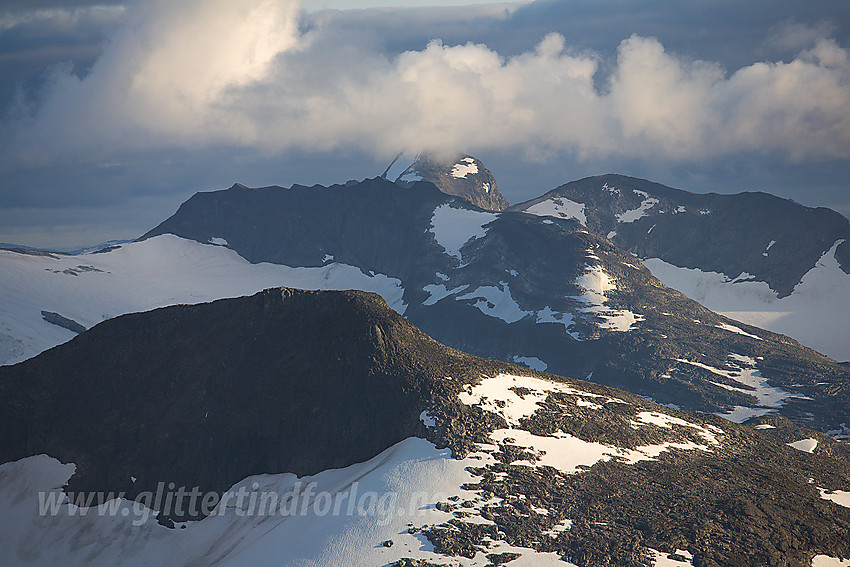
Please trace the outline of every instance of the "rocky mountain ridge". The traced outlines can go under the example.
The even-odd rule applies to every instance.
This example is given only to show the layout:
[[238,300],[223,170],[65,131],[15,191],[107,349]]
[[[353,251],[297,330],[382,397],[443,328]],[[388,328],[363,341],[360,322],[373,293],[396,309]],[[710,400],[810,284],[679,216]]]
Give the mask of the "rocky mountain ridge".
[[658,258],[678,266],[722,273],[735,277],[764,281],[782,297],[790,295],[802,278],[837,241],[844,240],[835,250],[836,258],[844,272],[850,274],[850,220],[831,209],[806,207],[764,192],[748,192],[733,194],[696,194],[637,178],[611,174],[585,178],[562,185],[537,198],[512,206],[515,211],[540,212],[547,208],[560,209],[565,218],[577,218],[590,229],[609,238],[620,247],[642,258]]

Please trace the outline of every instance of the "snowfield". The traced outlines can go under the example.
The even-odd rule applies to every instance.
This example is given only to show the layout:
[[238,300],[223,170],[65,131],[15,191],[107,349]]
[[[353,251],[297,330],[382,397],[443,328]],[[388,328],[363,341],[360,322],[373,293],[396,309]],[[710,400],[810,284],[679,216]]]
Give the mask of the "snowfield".
[[444,248],[446,254],[453,256],[460,260],[461,256],[460,250],[465,243],[472,239],[483,237],[488,230],[484,226],[497,218],[498,214],[451,207],[450,204],[444,204],[437,207],[433,212],[430,231],[438,244]]
[[679,291],[717,313],[742,322],[788,336],[838,361],[850,361],[850,276],[841,269],[835,257],[836,248],[844,241],[838,239],[797,285],[791,295],[780,299],[766,283],[758,281],[742,281],[741,276],[733,278],[721,273],[679,267],[655,258],[647,259],[642,262],[664,284]]
[[379,293],[395,311],[403,314],[406,308],[402,300],[404,290],[399,280],[381,274],[367,275],[356,267],[339,263],[328,263],[321,267],[297,268],[268,263],[252,264],[233,251],[219,244],[204,244],[170,235],[162,235],[140,242],[125,244],[110,252],[70,256],[38,256],[0,250],[0,356],[0,364],[14,364],[73,338],[76,333],[45,321],[41,311],[55,312],[88,328],[104,320],[126,313],[144,311],[180,303],[190,304],[253,294],[269,287],[283,286],[312,290],[340,290],[355,289]]
[[[453,514],[436,509],[436,503],[454,495],[464,500],[478,499],[478,495],[459,487],[474,480],[465,467],[482,465],[479,453],[460,460],[452,459],[449,449],[438,449],[423,439],[409,437],[369,461],[303,478],[290,474],[260,475],[246,478],[231,489],[234,493],[242,486],[260,494],[278,493],[282,504],[287,495],[300,495],[292,508],[278,507],[250,508],[250,498],[245,498],[238,509],[234,498],[227,507],[217,506],[216,514],[197,522],[187,522],[184,529],[167,529],[157,524],[148,510],[133,502],[119,501],[114,515],[91,507],[84,516],[66,501],[55,516],[38,514],[38,491],[57,493],[76,468],[41,454],[0,466],[0,552],[7,566],[73,565],[100,566],[192,565],[245,566],[340,566],[385,565],[406,556],[450,565],[449,558],[433,553],[433,547],[421,533],[408,534],[409,523],[418,526],[439,524],[451,520]],[[570,566],[553,553],[539,553],[531,549],[510,547],[499,541],[487,553],[510,551],[523,555],[514,565],[545,565]],[[486,565],[490,561],[480,552],[474,559],[453,558],[452,565]],[[306,486],[316,482],[309,496]],[[382,544],[392,539],[391,548]]]

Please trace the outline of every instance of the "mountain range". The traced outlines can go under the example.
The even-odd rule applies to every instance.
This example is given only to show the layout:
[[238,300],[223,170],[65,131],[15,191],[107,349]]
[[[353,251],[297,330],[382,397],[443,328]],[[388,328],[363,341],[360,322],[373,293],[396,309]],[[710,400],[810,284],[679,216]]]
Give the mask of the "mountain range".
[[[821,435],[789,446],[771,435],[776,426],[744,427],[712,415],[691,414],[667,408],[626,392],[468,355],[437,343],[389,308],[378,295],[359,292],[312,292],[275,287],[249,297],[170,307],[113,318],[23,363],[0,368],[0,460],[1,516],[8,529],[0,537],[0,549],[9,564],[141,565],[163,560],[172,565],[318,564],[383,565],[505,564],[640,565],[811,565],[813,558],[850,557],[850,469],[846,446]],[[166,500],[152,504],[160,522],[137,522],[140,498],[166,483],[216,498],[210,511],[190,513],[194,506]],[[53,514],[38,515],[32,499],[36,492],[53,495]],[[80,494],[110,491],[111,501],[81,507]],[[357,500],[356,508],[332,505],[342,498]]]
[[[153,562],[236,565],[249,563],[419,565],[454,564],[705,565],[840,565],[850,542],[850,367],[835,361],[848,359],[844,295],[850,292],[847,219],[827,209],[811,209],[766,194],[698,195],[612,174],[568,183],[534,200],[509,207],[483,163],[467,154],[451,161],[421,155],[392,182],[383,176],[334,186],[245,187],[197,193],[167,219],[137,240],[74,256],[16,247],[0,251],[0,463],[0,517],[15,528],[0,537],[0,555],[24,564],[146,564]],[[360,482],[376,495],[368,514],[241,514],[245,503],[225,505],[224,495],[239,489],[313,506],[321,494],[353,501]],[[192,513],[158,501],[142,507],[160,522],[127,523],[140,513],[135,501],[166,483],[216,495],[217,512]],[[112,516],[92,507],[73,495],[112,493]],[[379,495],[425,499],[374,515]],[[43,516],[31,504],[35,494],[48,495],[60,514]],[[312,502],[297,490],[315,480]],[[808,333],[807,316],[829,331]],[[793,328],[793,338],[774,331],[781,322]]]

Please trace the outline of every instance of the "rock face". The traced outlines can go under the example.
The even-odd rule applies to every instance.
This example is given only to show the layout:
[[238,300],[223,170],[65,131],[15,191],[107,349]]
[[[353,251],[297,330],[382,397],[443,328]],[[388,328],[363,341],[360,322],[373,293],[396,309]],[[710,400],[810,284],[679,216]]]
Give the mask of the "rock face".
[[744,279],[766,282],[781,298],[790,295],[806,273],[840,240],[835,256],[844,272],[850,274],[850,221],[841,214],[826,208],[810,208],[763,192],[751,192],[729,195],[712,193],[696,194],[640,179],[619,175],[601,175],[567,183],[538,198],[512,206],[512,210],[539,213],[549,209],[565,218],[577,218],[590,229],[609,238],[620,247],[642,258],[658,258],[678,266],[722,273],[734,279],[743,274]]
[[[68,342],[16,366],[0,368],[0,463],[44,453],[78,465],[65,490],[127,490],[127,499],[163,480],[219,491],[250,475],[290,472],[310,474],[384,455],[333,490],[346,491],[354,479],[388,473],[388,462],[411,473],[424,461],[444,459],[428,480],[431,491],[418,503],[437,516],[382,530],[374,515],[351,516],[349,527],[360,538],[343,545],[349,561],[352,553],[378,553],[386,565],[446,564],[454,558],[489,558],[494,565],[523,556],[529,561],[562,558],[576,565],[647,565],[655,557],[676,554],[702,565],[810,565],[813,555],[850,556],[850,509],[821,496],[821,490],[850,491],[850,463],[837,457],[829,437],[812,453],[796,450],[767,434],[708,415],[697,415],[666,408],[626,392],[466,355],[437,343],[387,307],[378,296],[359,292],[309,292],[277,288],[246,297],[190,306],[174,306],[105,321]],[[176,530],[180,565],[243,561],[255,545],[263,545],[267,557],[284,563],[307,559],[284,545],[288,528],[302,517],[259,517],[231,512],[200,520],[198,529]],[[130,529],[129,519],[72,518],[73,541],[107,541],[108,545],[73,545],[65,564],[104,563],[117,548],[123,561],[141,565],[164,538],[156,529]],[[318,514],[298,537],[332,546],[338,515]],[[45,549],[64,545],[69,535],[55,517],[35,523]],[[0,516],[21,480],[8,466],[0,471]],[[203,540],[205,523],[225,527],[226,550],[204,555],[216,543]],[[26,536],[12,542],[6,535],[0,541],[0,557],[27,547]],[[419,453],[394,463],[390,447],[422,447]],[[818,435],[789,424],[787,435]],[[434,552],[418,549],[426,538]],[[450,447],[449,458],[433,447]],[[250,506],[231,502],[231,510]],[[274,475],[261,480],[272,486]]]
[[248,189],[237,185],[225,191],[195,194],[174,215],[143,237],[172,234],[205,243],[218,236],[248,261],[310,267],[323,266],[328,260],[398,279],[403,287],[404,315],[428,334],[450,346],[480,356],[516,362],[563,375],[585,377],[686,409],[720,413],[737,420],[778,411],[795,421],[824,431],[838,430],[850,411],[850,370],[790,339],[719,316],[661,283],[633,256],[571,219],[514,212],[490,213],[438,191],[431,183],[419,182],[407,186],[374,179],[351,185]]
[[47,322],[69,330],[78,334],[87,330],[84,326],[73,320],[63,316],[57,313],[45,311],[41,311],[42,318]]
[[455,160],[444,163],[433,156],[421,155],[406,169],[397,177],[396,182],[427,181],[437,186],[443,193],[460,197],[485,210],[494,211],[502,211],[508,207],[508,203],[499,192],[495,178],[479,159],[465,154]]

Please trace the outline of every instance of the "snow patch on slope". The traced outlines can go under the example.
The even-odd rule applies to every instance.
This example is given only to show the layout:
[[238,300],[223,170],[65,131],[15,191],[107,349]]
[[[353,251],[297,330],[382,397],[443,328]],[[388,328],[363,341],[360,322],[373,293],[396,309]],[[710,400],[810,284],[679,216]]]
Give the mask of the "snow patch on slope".
[[[654,459],[663,452],[673,448],[689,450],[709,450],[719,442],[713,432],[699,425],[662,414],[646,412],[646,416],[639,414],[637,421],[632,422],[633,427],[660,426],[669,428],[674,424],[692,428],[705,440],[704,444],[689,442],[668,442],[627,449],[581,439],[560,430],[551,435],[541,436],[522,429],[522,420],[533,415],[547,399],[550,393],[562,393],[577,396],[573,403],[577,406],[600,410],[605,403],[627,403],[621,400],[587,392],[565,384],[530,377],[501,374],[494,377],[482,379],[480,383],[467,389],[459,394],[460,401],[468,405],[476,405],[485,410],[502,416],[508,425],[507,429],[497,429],[490,434],[490,439],[496,443],[508,442],[535,456],[533,460],[514,460],[511,465],[535,467],[550,466],[568,474],[576,473],[582,468],[603,460],[617,459],[629,464]],[[568,406],[564,404],[564,411],[568,411]],[[480,447],[486,453],[488,448]]]
[[538,311],[536,315],[536,323],[554,323],[563,324],[567,333],[575,339],[580,339],[580,335],[577,332],[569,330],[573,327],[575,320],[571,313],[564,313],[552,310],[548,305],[543,309]]
[[637,209],[628,210],[623,213],[616,215],[617,221],[621,223],[631,223],[646,215],[649,210],[657,204],[659,203],[659,200],[648,196],[644,191],[632,190],[637,194],[644,196],[645,198]]
[[429,284],[424,286],[423,290],[429,293],[429,297],[422,304],[428,306],[435,304],[441,300],[461,292],[470,286],[467,283],[451,289],[447,289],[446,284]]
[[850,567],[850,559],[841,559],[825,555],[816,555],[812,561],[812,567]]
[[474,306],[488,316],[498,318],[508,323],[513,323],[532,313],[521,309],[519,305],[512,297],[508,282],[498,282],[501,287],[491,286],[481,286],[471,292],[456,297],[456,300],[470,300],[477,299]]
[[467,157],[462,159],[454,165],[451,171],[452,177],[459,178],[464,178],[470,174],[475,174],[479,171],[474,159],[470,157]]
[[497,218],[498,214],[452,207],[447,203],[439,206],[434,210],[431,220],[430,230],[438,244],[444,248],[446,254],[461,259],[460,249],[470,240],[483,237],[488,230],[483,227]]
[[805,452],[812,453],[818,445],[818,441],[813,438],[807,438],[786,444],[795,449]]
[[586,226],[585,204],[575,202],[563,197],[556,197],[536,204],[524,210],[524,212],[539,216],[548,216],[569,219],[574,219]]
[[738,327],[729,324],[723,323],[719,323],[716,327],[733,333],[738,334],[759,340],[763,340],[762,338],[752,334],[744,331]]
[[643,264],[664,284],[675,289],[721,315],[791,337],[808,346],[838,361],[850,361],[850,299],[850,275],[844,273],[835,257],[835,251],[844,240],[838,240],[804,276],[791,295],[780,299],[767,283],[756,281],[733,282],[725,274],[675,266],[656,258],[644,260]]
[[607,292],[617,289],[612,279],[600,266],[591,266],[574,282],[584,291],[583,295],[572,297],[589,305],[581,310],[587,313],[591,313],[595,316],[600,318],[604,321],[600,326],[607,331],[628,332],[637,322],[644,320],[642,316],[627,310],[613,310],[605,307]]
[[827,491],[819,487],[821,498],[823,498],[845,507],[850,508],[850,492],[837,490],[833,491]]
[[757,404],[751,407],[747,406],[737,406],[729,412],[715,414],[734,422],[741,423],[752,417],[757,417],[771,413],[775,413],[776,409],[782,407],[789,398],[805,398],[805,396],[789,392],[780,388],[769,385],[767,380],[756,367],[756,360],[751,357],[731,353],[729,357],[732,370],[721,369],[695,361],[677,358],[678,362],[697,367],[739,383],[749,388],[741,388],[726,383],[712,382],[716,386],[732,391],[753,396],[757,399]]
[[547,363],[537,357],[533,357],[514,355],[512,359],[515,363],[522,364],[532,369],[540,371],[545,371],[548,367]]

